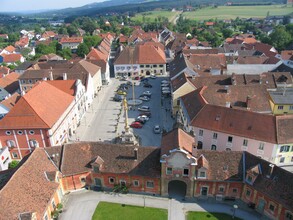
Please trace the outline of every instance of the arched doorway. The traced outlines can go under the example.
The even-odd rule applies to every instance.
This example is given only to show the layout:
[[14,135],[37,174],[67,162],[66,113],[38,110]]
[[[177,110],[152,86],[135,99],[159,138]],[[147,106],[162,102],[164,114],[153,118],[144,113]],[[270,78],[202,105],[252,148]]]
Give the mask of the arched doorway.
[[146,75],[150,75],[150,71],[146,71]]
[[185,182],[178,180],[173,180],[168,183],[168,195],[173,198],[184,199],[186,195],[187,185]]

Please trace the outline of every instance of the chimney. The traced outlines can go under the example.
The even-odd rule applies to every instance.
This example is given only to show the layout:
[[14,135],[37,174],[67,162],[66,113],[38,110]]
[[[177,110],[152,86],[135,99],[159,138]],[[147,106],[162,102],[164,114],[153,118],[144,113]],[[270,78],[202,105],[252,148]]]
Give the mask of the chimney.
[[231,90],[230,92],[230,88],[227,84],[225,87],[225,92],[228,94],[230,94]]
[[134,148],[134,159],[137,160],[138,160],[138,148]]
[[232,85],[236,85],[236,74],[234,73],[232,73],[231,80]]
[[67,73],[63,73],[63,80],[67,80]]
[[246,101],[246,105],[248,110],[250,110],[251,102],[252,98],[249,96],[247,96]]
[[274,164],[269,164],[270,169],[270,173],[266,176],[269,178],[271,178],[273,173],[274,168]]
[[50,79],[51,80],[55,80],[53,78],[53,74],[51,70],[49,74],[51,75],[49,75]]
[[24,96],[26,93],[23,89],[21,92],[21,96]]
[[227,101],[226,102],[225,107],[230,108],[231,107],[231,103]]

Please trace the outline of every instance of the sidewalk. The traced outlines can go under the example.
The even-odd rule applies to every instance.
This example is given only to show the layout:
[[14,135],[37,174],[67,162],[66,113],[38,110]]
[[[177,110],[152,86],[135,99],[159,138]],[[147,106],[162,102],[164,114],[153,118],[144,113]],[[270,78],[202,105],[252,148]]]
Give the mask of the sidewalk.
[[[233,210],[232,206],[225,204],[220,203],[200,202],[195,203],[190,201],[188,202],[182,202],[172,199],[144,195],[132,194],[117,194],[102,192],[97,192],[84,190],[80,190],[82,191],[73,192],[65,196],[64,210],[60,216],[60,220],[87,220],[91,219],[97,205],[101,201],[105,201],[114,203],[118,203],[131,205],[152,207],[157,208],[168,209],[168,220],[185,220],[185,216],[188,211],[202,211],[215,212],[226,213],[231,215]],[[257,220],[261,217],[254,211],[248,212],[240,208],[235,211],[235,216],[241,218],[245,220]]]

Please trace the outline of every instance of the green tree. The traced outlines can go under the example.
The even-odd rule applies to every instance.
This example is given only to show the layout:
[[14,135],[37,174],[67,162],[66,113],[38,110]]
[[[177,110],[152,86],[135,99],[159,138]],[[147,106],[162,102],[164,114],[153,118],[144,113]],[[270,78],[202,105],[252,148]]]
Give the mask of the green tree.
[[18,166],[19,162],[19,161],[14,160],[10,162],[8,166],[10,168],[14,168]]
[[81,43],[81,45],[80,43],[77,49],[77,54],[79,57],[83,57],[89,53],[89,49],[85,43]]
[[231,29],[225,28],[221,30],[223,31],[222,32],[223,36],[225,39],[232,36],[233,32]]
[[67,60],[71,59],[72,55],[71,49],[69,48],[64,48],[64,49],[57,51],[57,54]]
[[89,49],[89,51],[91,47],[95,47],[100,44],[100,43],[102,40],[103,39],[99,36],[85,36],[84,38],[84,42],[87,46]]
[[78,35],[78,30],[76,26],[74,25],[69,25],[67,28],[67,33],[70,35],[68,36]]
[[270,36],[270,41],[273,46],[278,50],[283,50],[292,42],[292,38],[291,34],[287,32],[284,26],[277,26],[274,30],[272,34]]

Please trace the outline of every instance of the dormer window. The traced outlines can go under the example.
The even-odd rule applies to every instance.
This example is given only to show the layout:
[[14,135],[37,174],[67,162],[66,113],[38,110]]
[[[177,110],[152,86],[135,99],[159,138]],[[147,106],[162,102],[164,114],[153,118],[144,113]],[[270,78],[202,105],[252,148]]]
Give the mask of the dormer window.
[[94,172],[97,173],[99,172],[99,166],[95,165],[93,168]]
[[166,175],[172,175],[172,168],[171,167],[167,167],[166,170]]
[[204,171],[199,171],[198,178],[202,178],[205,179],[206,177],[206,172]]
[[248,183],[252,183],[252,176],[248,175],[246,180],[247,180]]
[[183,172],[183,176],[188,176],[189,174],[189,169],[184,169]]

